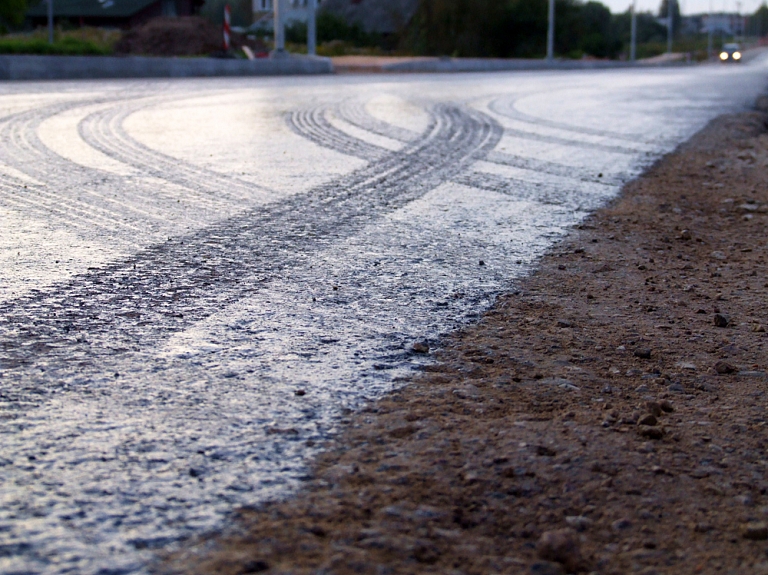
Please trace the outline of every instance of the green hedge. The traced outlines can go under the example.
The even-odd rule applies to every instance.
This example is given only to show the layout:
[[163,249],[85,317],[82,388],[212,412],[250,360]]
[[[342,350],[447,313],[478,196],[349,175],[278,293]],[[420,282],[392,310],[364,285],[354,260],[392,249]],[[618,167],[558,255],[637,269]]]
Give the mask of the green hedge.
[[0,37],[0,54],[24,54],[47,55],[111,55],[112,50],[91,41],[67,37],[57,40],[53,44],[49,44],[46,39],[36,38],[10,37]]

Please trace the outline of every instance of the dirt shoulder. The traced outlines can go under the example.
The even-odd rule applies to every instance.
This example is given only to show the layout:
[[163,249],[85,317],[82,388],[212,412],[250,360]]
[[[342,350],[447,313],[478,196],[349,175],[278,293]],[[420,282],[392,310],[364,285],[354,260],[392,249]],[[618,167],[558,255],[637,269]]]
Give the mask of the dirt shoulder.
[[763,113],[722,117],[628,187],[614,204],[596,214],[542,260],[539,272],[520,283],[519,292],[503,297],[481,322],[450,338],[437,356],[439,362],[404,388],[354,416],[347,430],[320,459],[307,489],[294,499],[241,514],[245,535],[222,541],[207,541],[174,557],[172,567],[190,573],[466,574],[591,572],[609,574],[768,573],[767,335],[768,143]]

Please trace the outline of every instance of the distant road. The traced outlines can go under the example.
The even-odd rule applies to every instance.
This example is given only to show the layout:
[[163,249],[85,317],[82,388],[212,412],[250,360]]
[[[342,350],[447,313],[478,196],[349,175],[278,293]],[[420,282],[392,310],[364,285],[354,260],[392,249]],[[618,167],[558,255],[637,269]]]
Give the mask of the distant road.
[[309,459],[350,410],[392,388],[430,357],[410,351],[415,340],[437,345],[440,336],[477,317],[571,227],[616,195],[623,184],[719,114],[748,107],[764,86],[766,66],[759,58],[748,65],[636,70],[470,74],[0,84],[0,485],[0,572],[142,572],[155,551],[186,536],[220,526],[232,508],[282,496],[301,486]]

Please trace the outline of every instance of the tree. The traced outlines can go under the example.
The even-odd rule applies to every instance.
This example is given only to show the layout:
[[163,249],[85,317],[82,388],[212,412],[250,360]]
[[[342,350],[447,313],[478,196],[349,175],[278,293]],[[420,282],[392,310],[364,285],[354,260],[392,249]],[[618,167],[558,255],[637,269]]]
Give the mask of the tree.
[[673,35],[677,35],[680,31],[682,21],[680,11],[679,0],[662,0],[660,5],[658,14],[660,18],[668,18],[669,12],[669,5],[671,1],[672,7]]
[[27,9],[27,0],[0,0],[0,28],[2,24],[13,25],[18,25],[22,23]]
[[761,37],[768,35],[768,6],[764,1],[750,18],[750,30],[757,35]]

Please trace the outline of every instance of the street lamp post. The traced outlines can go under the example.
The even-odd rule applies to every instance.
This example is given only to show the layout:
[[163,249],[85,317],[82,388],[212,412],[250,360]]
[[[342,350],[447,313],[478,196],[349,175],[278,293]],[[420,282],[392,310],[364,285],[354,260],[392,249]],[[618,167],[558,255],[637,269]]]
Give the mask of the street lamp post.
[[316,46],[317,42],[316,35],[316,20],[317,0],[307,0],[308,17],[307,30],[307,51],[308,55],[316,55]]
[[273,0],[274,24],[273,22],[274,32],[274,51],[275,55],[280,55],[284,54],[285,48],[285,31],[284,29],[281,11],[281,4],[282,0]]
[[668,15],[667,22],[668,26],[667,43],[667,53],[670,54],[672,53],[673,38],[673,10],[674,0],[668,0],[668,6],[667,4],[668,11]]
[[547,61],[553,62],[554,58],[554,45],[555,23],[555,0],[549,0],[548,6],[548,22],[547,45]]
[[49,44],[54,44],[54,34],[53,11],[53,0],[47,0],[48,4],[48,38]]
[[630,61],[635,63],[636,59],[637,30],[636,11],[636,1],[633,1],[631,8],[631,30],[630,53]]

